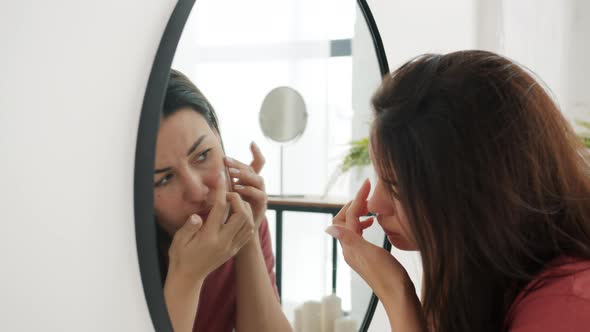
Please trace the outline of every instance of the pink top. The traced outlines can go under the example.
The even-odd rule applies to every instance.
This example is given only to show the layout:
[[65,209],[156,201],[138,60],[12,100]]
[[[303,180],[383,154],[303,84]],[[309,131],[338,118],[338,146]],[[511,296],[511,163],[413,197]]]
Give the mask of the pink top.
[[590,260],[578,260],[570,258],[564,258],[559,261],[566,265],[546,269],[533,283],[546,275],[558,273],[568,273],[568,275],[554,278],[549,277],[540,288],[527,293],[522,292],[513,303],[506,318],[507,330],[511,332],[542,332],[549,331],[572,332],[590,332]]
[[[201,291],[195,325],[192,332],[231,332],[235,328],[236,318],[236,287],[234,279],[234,258],[231,258],[208,276],[205,280]],[[259,227],[259,235],[262,251],[271,282],[277,294],[276,281],[274,270],[274,256],[272,250],[271,239],[267,221],[265,218]]]

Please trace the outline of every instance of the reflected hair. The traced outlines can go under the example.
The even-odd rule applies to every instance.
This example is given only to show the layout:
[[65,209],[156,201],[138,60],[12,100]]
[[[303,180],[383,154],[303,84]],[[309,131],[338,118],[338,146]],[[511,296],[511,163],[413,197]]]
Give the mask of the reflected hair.
[[590,259],[590,171],[587,152],[553,100],[531,73],[504,57],[486,51],[462,51],[444,55],[428,54],[414,58],[386,77],[372,99],[375,117],[371,130],[371,147],[377,173],[393,199],[398,199],[408,218],[410,229],[422,257],[424,282],[422,305],[431,330],[438,332],[476,331],[506,331],[505,319],[510,307],[520,292],[533,290],[526,286],[543,270],[563,257]]
[[[200,114],[219,137],[223,149],[217,117],[214,109],[210,103],[203,94],[188,77],[178,70],[171,69],[160,119],[164,119],[174,114],[179,110],[188,108]],[[160,270],[161,279],[163,284],[166,278],[168,266],[168,253],[171,243],[171,238],[156,222],[156,230],[158,247]]]
[[215,130],[218,135],[220,133],[219,129],[218,120],[214,109],[204,95],[192,82],[186,75],[177,70],[171,69],[168,84],[166,90],[162,112],[162,118],[165,118],[184,108],[189,108],[202,115],[210,127]]

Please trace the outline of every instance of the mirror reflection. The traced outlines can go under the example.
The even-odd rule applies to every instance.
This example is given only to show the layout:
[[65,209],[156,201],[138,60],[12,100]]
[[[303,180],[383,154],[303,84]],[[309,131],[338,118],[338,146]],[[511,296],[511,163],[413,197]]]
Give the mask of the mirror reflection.
[[[329,197],[319,200],[319,195],[325,191],[329,176],[338,168],[351,140],[366,135],[370,117],[369,96],[379,83],[381,76],[368,28],[355,1],[332,1],[319,8],[313,1],[284,1],[280,4],[268,1],[247,5],[269,10],[249,11],[250,15],[234,15],[225,10],[224,1],[201,0],[195,3],[176,52],[158,131],[154,180],[154,197],[165,299],[175,330],[216,331],[287,331],[292,328],[312,331],[316,327],[332,328],[340,316],[341,331],[358,330],[367,310],[372,291],[360,277],[348,267],[336,242],[323,232],[334,216],[370,172],[365,167],[343,176],[330,189]],[[284,192],[304,194],[287,203],[297,208],[277,208],[270,197],[284,187]],[[378,227],[366,230],[366,238],[379,247],[385,235]],[[330,25],[324,24],[324,16],[337,6],[340,14]],[[306,174],[305,182],[298,179],[295,174]],[[321,207],[327,201],[334,202],[331,208]],[[278,10],[287,6],[295,11]],[[319,316],[322,310],[331,312]]]
[[251,146],[254,161],[249,165],[225,157],[215,110],[196,86],[184,74],[173,70],[168,84],[157,141],[154,180],[154,204],[158,230],[165,301],[174,329],[180,331],[230,331],[234,329],[246,331],[288,331],[290,326],[280,308],[274,281],[273,258],[268,225],[264,215],[266,208],[266,198],[263,179],[257,175],[265,160],[255,145]]

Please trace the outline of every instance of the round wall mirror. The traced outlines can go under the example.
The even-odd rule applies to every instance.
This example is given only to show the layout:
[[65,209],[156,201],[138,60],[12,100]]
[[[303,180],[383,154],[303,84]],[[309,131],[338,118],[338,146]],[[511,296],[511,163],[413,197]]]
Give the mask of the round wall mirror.
[[[261,151],[267,161],[260,173],[266,184],[266,193],[276,191],[284,176],[286,190],[319,195],[343,152],[343,148],[352,140],[367,135],[370,118],[370,96],[389,70],[380,37],[366,1],[342,0],[323,1],[320,6],[315,0],[258,0],[245,3],[226,0],[180,1],[177,5],[164,32],[147,87],[139,131],[135,179],[135,202],[137,243],[143,284],[153,322],[158,331],[171,331],[174,308],[166,307],[164,289],[170,264],[166,256],[175,235],[174,222],[180,227],[185,214],[180,213],[176,221],[165,213],[167,203],[175,206],[171,189],[159,189],[162,182],[180,186],[181,173],[175,173],[174,152],[181,159],[185,155],[196,170],[203,160],[222,166],[224,154],[246,164],[256,159],[254,150]],[[362,279],[347,266],[333,240],[322,231],[331,221],[330,212],[315,209],[299,210],[279,218],[279,212],[268,209],[257,227],[260,253],[267,273],[260,278],[276,294],[268,298],[279,306],[278,316],[284,317],[295,331],[303,325],[312,328],[324,318],[312,314],[336,308],[349,330],[367,331],[378,300]],[[208,276],[202,286],[194,331],[200,331],[205,326],[230,330],[240,324],[237,311],[242,310],[247,302],[239,297],[235,278],[251,272],[247,269],[238,273],[238,255],[230,258]],[[349,176],[336,191],[343,197],[350,197],[362,180]],[[374,227],[366,231],[368,241],[390,248],[381,229]],[[197,188],[187,186],[183,192],[192,194],[191,214],[208,199],[197,199]],[[285,170],[281,165],[283,144],[294,140],[298,143],[285,146]],[[226,165],[225,176],[231,178],[236,174]],[[206,210],[201,217],[207,223],[208,214]],[[247,146],[253,140],[259,148]],[[182,101],[189,94],[191,102]]]

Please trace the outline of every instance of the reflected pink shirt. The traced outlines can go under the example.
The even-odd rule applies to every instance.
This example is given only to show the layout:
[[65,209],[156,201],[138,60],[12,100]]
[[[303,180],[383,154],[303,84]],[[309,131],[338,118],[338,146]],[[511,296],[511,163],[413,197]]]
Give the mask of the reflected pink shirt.
[[568,273],[568,275],[554,278],[548,278],[541,287],[528,293],[522,292],[513,303],[507,316],[506,323],[508,332],[543,332],[547,331],[574,332],[590,332],[590,260],[578,260],[570,258],[564,258],[559,261],[566,265],[546,269],[535,281],[550,274],[561,273]]
[[[201,291],[195,324],[192,332],[230,332],[234,330],[236,321],[236,289],[234,267],[234,258],[232,258],[210,274],[205,280]],[[276,285],[276,279],[274,271],[274,258],[268,224],[265,218],[259,227],[259,236],[262,251],[271,283],[278,298],[278,293]]]

